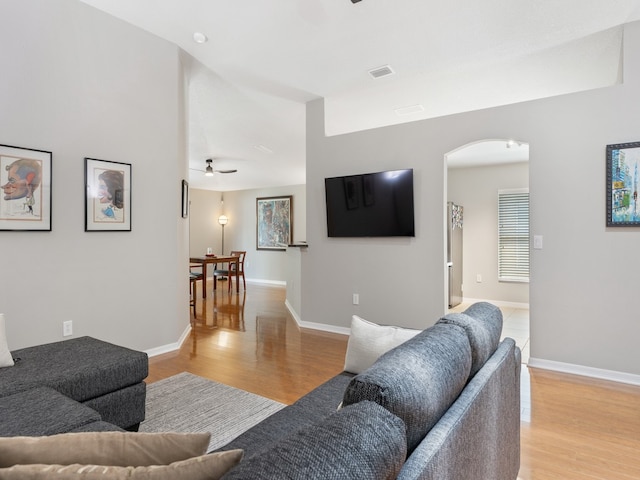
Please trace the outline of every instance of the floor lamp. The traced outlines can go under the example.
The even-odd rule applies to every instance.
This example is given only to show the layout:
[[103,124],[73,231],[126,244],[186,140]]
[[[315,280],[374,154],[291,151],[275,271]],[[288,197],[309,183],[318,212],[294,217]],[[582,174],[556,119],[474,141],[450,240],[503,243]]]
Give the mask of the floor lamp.
[[225,226],[228,222],[228,217],[224,215],[221,215],[218,219],[219,224],[222,226],[222,250],[221,252],[224,257],[224,228]]

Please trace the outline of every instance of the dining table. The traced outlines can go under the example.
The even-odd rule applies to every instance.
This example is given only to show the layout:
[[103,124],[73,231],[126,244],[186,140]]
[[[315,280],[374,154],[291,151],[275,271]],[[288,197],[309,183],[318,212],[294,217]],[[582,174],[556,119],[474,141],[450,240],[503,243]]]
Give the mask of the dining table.
[[190,264],[198,264],[202,266],[203,279],[202,284],[202,298],[206,298],[206,287],[207,271],[208,265],[212,264],[214,265],[228,263],[229,265],[228,271],[233,274],[231,264],[235,264],[236,290],[237,294],[239,291],[239,256],[225,255],[211,255],[207,254],[202,256],[190,256]]

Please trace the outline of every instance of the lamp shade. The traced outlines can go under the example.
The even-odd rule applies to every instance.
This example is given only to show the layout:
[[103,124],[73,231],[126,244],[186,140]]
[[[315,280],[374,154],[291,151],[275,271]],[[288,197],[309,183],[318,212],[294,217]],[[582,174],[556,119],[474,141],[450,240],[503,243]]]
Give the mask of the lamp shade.
[[228,222],[228,217],[224,215],[221,215],[218,219],[219,224],[222,225],[226,225]]

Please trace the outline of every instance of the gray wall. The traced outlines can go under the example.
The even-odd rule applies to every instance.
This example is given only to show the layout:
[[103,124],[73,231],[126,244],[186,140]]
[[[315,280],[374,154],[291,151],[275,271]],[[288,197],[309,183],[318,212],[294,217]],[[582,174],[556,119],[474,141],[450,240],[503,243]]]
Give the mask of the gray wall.
[[[498,189],[528,188],[528,162],[505,165],[469,168],[456,168],[448,170],[448,199],[463,206],[463,298],[468,299],[480,299],[504,303],[529,304],[529,283],[498,282]],[[481,274],[482,282],[477,282],[477,274]]]
[[[53,230],[49,232],[0,232],[0,311],[6,314],[8,343],[13,349],[62,339],[62,321],[73,320],[74,336],[89,335],[137,349],[148,349],[176,342],[189,323],[187,267],[187,223],[180,216],[180,179],[186,175],[183,76],[180,54],[176,47],[75,0],[23,0],[1,2],[0,57],[2,68],[0,95],[0,143],[52,151]],[[132,164],[132,232],[84,232],[84,156]],[[6,172],[0,172],[0,182],[6,182]]]
[[[215,254],[221,252],[222,230],[217,221],[218,217],[224,213],[229,219],[229,223],[225,226],[224,247],[227,254],[232,250],[246,250],[245,276],[248,280],[280,284],[284,283],[288,276],[288,264],[286,251],[268,251],[256,249],[256,198],[285,195],[293,195],[293,241],[297,242],[306,240],[306,192],[304,184],[274,188],[245,190],[230,192],[220,192],[196,189],[191,189],[190,234],[190,251],[192,255],[203,255],[208,247],[212,247]],[[220,204],[223,197],[224,205]]]
[[[324,137],[323,100],[307,104],[307,209],[309,249],[302,259],[302,320],[348,327],[353,312],[373,321],[416,327],[428,326],[444,313],[444,253],[445,154],[460,146],[483,139],[514,138],[530,144],[531,234],[544,235],[544,250],[533,250],[530,289],[531,337],[531,358],[640,375],[640,323],[635,302],[640,285],[637,273],[640,266],[639,229],[605,228],[605,145],[639,140],[640,110],[635,107],[640,101],[640,24],[625,26],[624,83],[613,87],[338,136]],[[334,239],[326,236],[323,177],[405,167],[415,168],[416,238],[397,239]],[[359,293],[361,306],[351,306],[351,293]]]

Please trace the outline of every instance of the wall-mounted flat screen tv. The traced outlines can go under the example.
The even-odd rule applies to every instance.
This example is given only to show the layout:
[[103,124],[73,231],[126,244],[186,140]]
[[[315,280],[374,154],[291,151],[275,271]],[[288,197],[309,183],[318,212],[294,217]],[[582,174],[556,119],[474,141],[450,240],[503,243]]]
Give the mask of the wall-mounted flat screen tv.
[[348,176],[325,178],[325,184],[327,219],[328,237],[374,237],[415,236],[414,217],[413,169],[404,169]]

